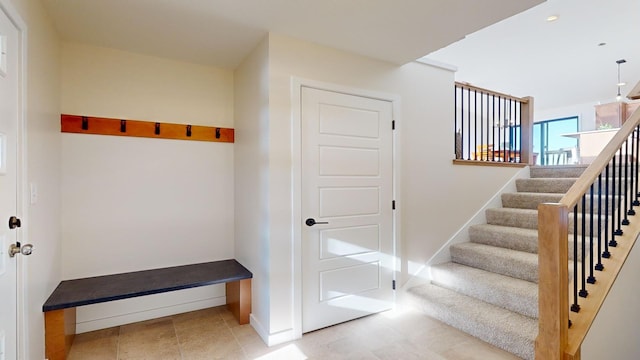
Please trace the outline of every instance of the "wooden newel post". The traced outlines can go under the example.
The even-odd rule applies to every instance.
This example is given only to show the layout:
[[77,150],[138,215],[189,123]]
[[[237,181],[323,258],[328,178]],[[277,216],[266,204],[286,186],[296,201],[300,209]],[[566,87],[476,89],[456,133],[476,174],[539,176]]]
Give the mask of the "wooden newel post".
[[568,209],[565,205],[557,204],[540,204],[538,208],[539,278],[539,332],[535,345],[535,359],[540,360],[558,360],[563,359],[568,340],[569,303],[568,298]]
[[533,136],[534,114],[534,97],[525,97],[526,102],[523,102],[521,106],[521,137],[522,135],[521,144],[521,163],[534,165],[533,156]]

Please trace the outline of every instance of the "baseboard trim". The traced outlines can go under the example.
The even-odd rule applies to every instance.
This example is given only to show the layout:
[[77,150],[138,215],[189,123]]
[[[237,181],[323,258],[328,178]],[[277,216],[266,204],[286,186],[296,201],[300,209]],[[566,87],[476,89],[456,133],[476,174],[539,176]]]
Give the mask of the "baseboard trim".
[[296,337],[295,333],[293,329],[289,329],[285,330],[275,333],[271,334],[267,332],[258,319],[251,313],[250,320],[250,324],[255,330],[264,342],[269,346],[273,346],[298,339],[300,337]]
[[76,333],[82,333],[138,322],[187,312],[194,311],[226,304],[226,296],[218,297],[200,300],[168,306],[159,307],[143,311],[134,312],[130,313],[85,321],[76,323]]

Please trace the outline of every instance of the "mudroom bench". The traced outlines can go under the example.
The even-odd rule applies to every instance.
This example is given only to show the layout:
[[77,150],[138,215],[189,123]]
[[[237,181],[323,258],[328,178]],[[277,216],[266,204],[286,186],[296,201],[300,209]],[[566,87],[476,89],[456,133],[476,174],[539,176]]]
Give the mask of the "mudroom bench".
[[76,307],[86,305],[136,297],[216,284],[226,283],[226,304],[241,325],[248,323],[251,310],[251,285],[252,273],[234,259],[203,263],[132,272],[62,281],[53,292],[43,306],[45,321],[45,345],[46,357],[50,360],[64,360],[69,352],[76,330]]

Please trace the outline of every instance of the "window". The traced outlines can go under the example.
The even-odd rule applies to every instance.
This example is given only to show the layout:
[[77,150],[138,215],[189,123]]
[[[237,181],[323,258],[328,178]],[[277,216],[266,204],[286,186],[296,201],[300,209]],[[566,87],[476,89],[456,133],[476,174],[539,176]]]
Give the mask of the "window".
[[548,120],[535,123],[533,129],[533,152],[538,154],[536,162],[537,165],[561,165],[574,163],[578,161],[577,154],[577,138],[561,136],[564,134],[578,132],[578,116]]

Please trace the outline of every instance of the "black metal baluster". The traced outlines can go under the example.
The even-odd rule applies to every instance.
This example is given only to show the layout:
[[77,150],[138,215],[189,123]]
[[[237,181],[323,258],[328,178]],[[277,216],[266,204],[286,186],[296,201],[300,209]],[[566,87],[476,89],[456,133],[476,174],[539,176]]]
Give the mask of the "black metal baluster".
[[508,120],[508,136],[509,144],[507,148],[506,149],[507,153],[506,160],[507,162],[511,162],[512,153],[511,155],[511,153],[513,144],[512,143],[513,139],[512,138],[512,133],[513,111],[513,101],[512,99],[508,99],[508,109],[509,113]]
[[[628,167],[629,163],[628,154],[628,140],[626,140],[623,145],[624,149],[624,160],[625,158],[624,167],[624,206],[623,210],[624,218],[621,223],[623,225],[629,225],[628,214],[629,209],[628,204],[629,204],[628,199],[629,199],[628,192],[629,188],[628,187]],[[621,156],[622,154],[622,146],[621,148]]]
[[[581,213],[582,217],[581,222],[581,241],[582,239],[581,248],[581,288],[579,294],[580,297],[587,297],[588,293],[586,289],[586,194],[582,196],[582,209]],[[578,244],[574,244],[574,247],[578,246]],[[574,258],[574,261],[577,261],[577,258]]]
[[[621,168],[622,168],[620,164],[616,167],[616,156],[620,156],[617,153],[613,158],[613,177],[614,201],[617,194],[617,206],[616,210],[617,216],[614,216],[615,220],[615,225],[617,228],[613,234],[619,236],[623,234],[621,227],[622,216],[621,215],[622,202],[621,189],[621,177],[622,179]],[[615,247],[618,244],[613,236],[610,245]],[[616,169],[617,170],[617,183],[616,181]],[[616,182],[618,187],[616,189]]]
[[634,216],[636,213],[633,207],[634,205],[634,196],[633,192],[634,188],[635,178],[634,172],[635,168],[634,169],[635,162],[634,158],[635,140],[635,131],[631,135],[631,154],[629,154],[629,150],[627,147],[627,162],[629,163],[630,171],[627,177],[628,182],[627,189],[628,194],[629,192],[628,201],[628,210],[627,214],[630,216]]
[[[594,183],[590,187],[590,217],[589,222],[590,222],[589,245],[589,276],[586,281],[590,284],[595,284],[596,280],[594,273],[594,241],[593,243],[594,235]],[[583,257],[583,264],[587,261]],[[585,247],[585,244],[583,244],[583,252]]]
[[486,142],[484,140],[484,130],[483,111],[484,113],[483,102],[484,92],[481,91],[480,96],[480,141],[482,145],[486,144]]
[[573,298],[574,300],[570,310],[576,313],[580,311],[580,307],[578,303],[578,295],[579,297],[578,288],[578,233],[578,206],[576,205],[574,206],[573,215],[574,219],[573,224],[573,236],[574,243],[573,250],[574,255],[573,268],[574,271],[573,276],[573,285],[574,283],[573,292]]
[[457,106],[458,102],[457,95],[457,85],[454,85],[454,158],[458,159],[457,155],[458,137],[457,132],[458,134],[458,115]]
[[[500,155],[500,128],[501,124],[499,123],[503,120],[500,119],[502,106],[502,97],[500,96],[498,96],[498,128],[497,126],[498,132],[498,159]],[[495,151],[496,147],[496,143],[494,140],[493,144],[493,148]],[[494,161],[497,161],[495,158]]]
[[[495,144],[496,133],[495,126],[496,106],[496,96],[492,94],[492,129],[491,134],[492,132],[492,137],[491,142]],[[493,152],[491,152],[491,158],[493,161]]]
[[466,114],[469,135],[467,139],[469,151],[474,153],[474,160],[477,160],[477,149],[474,151],[472,151],[471,140],[471,125],[470,121],[471,117],[471,110],[470,95],[470,91],[469,89],[465,89],[467,94],[467,116]]
[[638,156],[640,153],[640,125],[638,125],[635,130],[634,134],[636,139],[634,153],[635,164],[636,166],[635,168],[636,170],[634,174],[635,179],[634,202],[634,206],[640,206],[640,201],[639,199],[640,195],[639,190],[639,186],[640,178],[639,180],[640,166],[640,160]]
[[[605,250],[602,254],[603,258],[610,258],[609,245],[609,227],[610,222],[609,219],[614,215],[610,215],[609,206],[610,201],[612,205],[612,214],[613,212],[613,197],[610,196],[610,172],[611,162],[605,168],[605,219],[604,232],[605,236],[604,241]],[[613,230],[611,231],[612,239],[613,237]],[[614,225],[610,225],[612,229]]]
[[[601,271],[605,268],[602,263],[602,172],[598,176],[598,206],[597,227],[598,245],[597,243],[598,262],[595,267],[595,270]],[[605,211],[605,218],[607,216]],[[593,246],[591,249],[593,253]],[[605,226],[605,233],[606,231],[606,225]],[[604,223],[606,224],[606,219]]]
[[486,127],[485,131],[486,139],[486,144],[488,145],[490,141],[490,131],[491,127],[490,122],[490,105],[491,95],[487,92],[485,102],[486,100],[486,117],[485,115]]
[[[474,97],[474,101],[473,105],[474,111],[474,124],[473,133],[474,145],[477,153],[478,148],[477,125],[477,90],[473,90]],[[480,145],[480,149],[483,149],[482,145],[483,145],[481,141]]]

